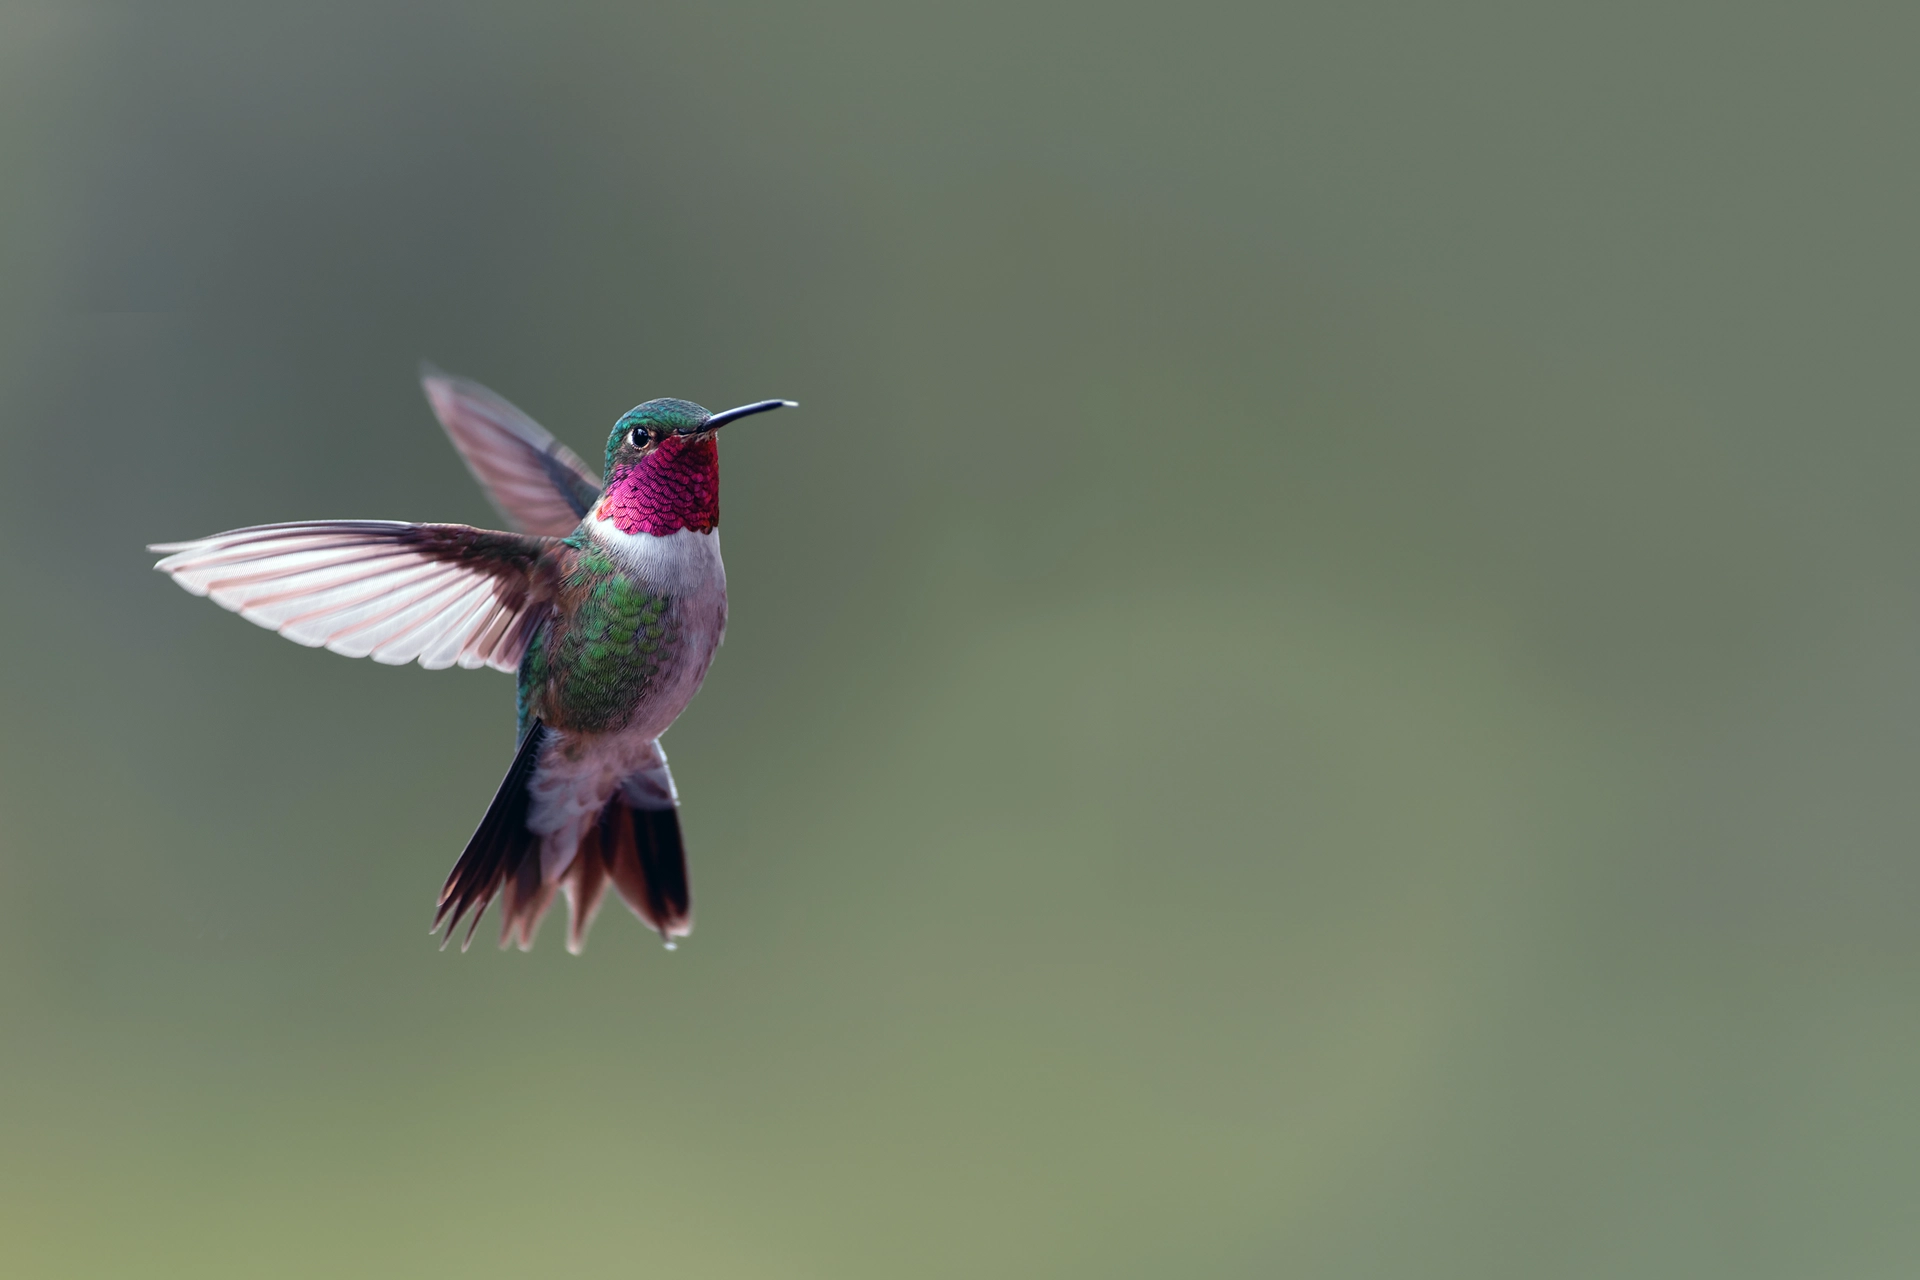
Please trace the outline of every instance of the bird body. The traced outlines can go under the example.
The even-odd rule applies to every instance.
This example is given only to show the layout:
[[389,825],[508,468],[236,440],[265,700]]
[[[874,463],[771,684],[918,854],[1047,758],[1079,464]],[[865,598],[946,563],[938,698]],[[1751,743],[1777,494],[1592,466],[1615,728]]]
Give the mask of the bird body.
[[650,400],[623,415],[608,438],[604,487],[573,454],[507,402],[473,383],[428,370],[422,379],[436,414],[488,494],[522,533],[378,521],[320,521],[256,527],[151,549],[171,553],[157,565],[185,587],[299,642],[384,662],[497,667],[518,673],[518,748],[507,778],[443,888],[434,926],[452,932],[470,911],[475,923],[496,895],[502,900],[502,942],[528,947],[556,891],[571,901],[568,947],[578,952],[609,884],[668,944],[692,930],[691,901],[677,812],[678,795],[658,740],[696,694],[724,636],[728,599],[718,531],[718,429],[728,421],[792,403],[768,400],[716,415],[684,400]]

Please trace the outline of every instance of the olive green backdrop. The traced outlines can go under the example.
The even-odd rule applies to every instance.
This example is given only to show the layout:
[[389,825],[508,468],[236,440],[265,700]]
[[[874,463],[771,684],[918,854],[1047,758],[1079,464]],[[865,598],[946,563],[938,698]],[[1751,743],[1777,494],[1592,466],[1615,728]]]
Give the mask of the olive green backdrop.
[[[1911,5],[582,5],[135,5],[5,2],[0,21],[0,907],[0,1272],[8,1276],[1335,1277],[1897,1277],[1920,1268],[1920,590],[1918,21]],[[259,631],[153,575],[143,543],[307,516],[491,521],[412,381],[422,356],[496,387],[591,457],[619,412],[650,396],[803,402],[726,434],[724,515],[735,621],[706,689],[667,740],[685,799],[700,928],[676,954],[611,906],[579,959],[551,921],[534,954],[438,952],[426,932],[434,894],[510,757],[511,680],[354,662]]]

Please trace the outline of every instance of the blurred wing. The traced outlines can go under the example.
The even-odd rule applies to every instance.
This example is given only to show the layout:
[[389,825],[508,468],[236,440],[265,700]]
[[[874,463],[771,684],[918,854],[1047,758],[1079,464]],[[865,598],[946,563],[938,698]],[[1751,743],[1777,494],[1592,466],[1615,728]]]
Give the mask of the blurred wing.
[[558,537],[571,533],[599,496],[600,480],[578,457],[516,407],[479,384],[423,366],[422,385],[437,417],[491,500],[513,526],[527,533]]
[[559,543],[552,539],[485,531],[459,525],[426,525],[379,521],[314,521],[244,528],[189,542],[153,545],[149,550],[168,555],[156,565],[184,588],[302,644],[395,665],[417,660],[426,668],[490,666],[515,671],[533,631],[548,613]]

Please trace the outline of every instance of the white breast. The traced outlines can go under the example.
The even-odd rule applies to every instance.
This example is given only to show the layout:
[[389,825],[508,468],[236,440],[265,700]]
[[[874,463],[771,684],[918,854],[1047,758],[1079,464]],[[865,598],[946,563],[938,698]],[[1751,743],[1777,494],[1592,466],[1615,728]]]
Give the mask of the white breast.
[[718,529],[704,533],[683,529],[664,536],[622,533],[612,521],[595,518],[588,521],[589,535],[631,576],[678,600],[689,600],[714,591],[724,602],[725,580]]

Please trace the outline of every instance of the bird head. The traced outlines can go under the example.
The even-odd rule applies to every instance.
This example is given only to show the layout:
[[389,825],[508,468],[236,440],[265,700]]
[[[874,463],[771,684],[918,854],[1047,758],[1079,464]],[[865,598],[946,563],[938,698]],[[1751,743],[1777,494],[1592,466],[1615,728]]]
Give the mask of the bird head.
[[606,453],[606,474],[609,479],[645,457],[658,453],[664,456],[678,455],[689,444],[710,440],[714,432],[731,421],[779,408],[797,406],[795,401],[776,399],[755,402],[715,414],[692,402],[668,397],[642,403],[621,416],[609,436]]

